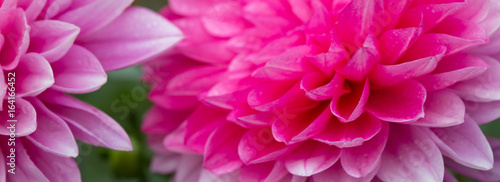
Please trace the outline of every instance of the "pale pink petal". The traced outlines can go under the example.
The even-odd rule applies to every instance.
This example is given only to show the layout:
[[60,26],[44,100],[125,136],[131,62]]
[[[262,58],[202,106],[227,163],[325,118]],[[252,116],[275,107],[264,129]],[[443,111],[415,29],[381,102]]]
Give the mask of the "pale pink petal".
[[164,174],[171,173],[175,171],[180,161],[180,154],[174,153],[169,154],[157,154],[152,157],[150,167],[149,169],[153,172]]
[[[22,182],[29,181],[45,182],[49,182],[49,179],[47,179],[39,168],[35,164],[28,153],[27,149],[23,145],[23,141],[22,143],[19,138],[16,140],[15,153],[15,174],[7,173],[7,181],[13,181],[17,182],[18,181]],[[10,154],[10,147],[7,147],[7,142],[8,144],[7,138],[2,138],[2,149],[4,154]],[[6,158],[9,160],[11,158]]]
[[180,110],[180,111],[167,110],[157,106],[153,106],[145,117],[142,125],[141,126],[141,131],[150,134],[161,134],[170,132],[176,129],[191,113],[191,111],[184,111]]
[[[4,40],[4,45],[0,51],[0,56],[2,59],[0,62],[4,70],[10,70],[16,67],[21,57],[27,51],[30,40],[29,30],[29,26],[25,17],[24,13],[22,9],[11,9],[7,8],[5,9],[1,8],[0,11],[3,17],[0,19],[0,23],[2,23],[0,30],[2,32]],[[7,47],[6,43],[10,43]]]
[[391,124],[389,140],[383,154],[381,166],[378,174],[376,175],[383,181],[443,181],[444,175],[444,165],[442,155],[435,143],[427,136],[426,128],[421,128],[413,126],[405,126],[397,124]]
[[[0,119],[1,119],[0,124],[1,125],[0,130],[0,134],[7,136],[11,133],[9,127],[15,124],[15,132],[16,136],[24,136],[28,135],[32,133],[36,130],[37,126],[37,119],[36,121],[37,114],[35,109],[31,103],[27,101],[20,97],[15,98],[15,112],[8,112],[13,108],[9,109],[9,104],[6,99],[2,102],[4,110],[1,112]],[[18,120],[14,123],[8,121],[10,120]],[[14,113],[11,115],[8,113]]]
[[446,88],[458,82],[476,77],[484,73],[488,68],[487,62],[483,59],[472,55],[462,54],[455,54],[457,55],[448,56],[441,61],[435,71],[432,73],[416,79],[425,86],[428,91],[438,90],[441,89]]
[[[100,61],[105,70],[114,70],[136,64],[149,58],[165,50],[182,39],[182,35],[180,31],[169,22],[166,21],[161,17],[150,10],[144,8],[134,7],[126,10],[112,22],[104,27],[84,37],[79,38],[77,42],[92,52]],[[147,34],[143,32],[148,32]]]
[[183,154],[180,160],[178,165],[178,169],[175,174],[173,180],[175,182],[197,182],[199,181],[200,173],[202,169],[202,163],[203,161],[202,156],[198,155],[188,154]]
[[365,178],[374,173],[381,162],[382,153],[385,148],[389,133],[389,123],[384,123],[382,128],[380,132],[376,136],[369,140],[365,142],[360,146],[342,149],[341,162],[344,171],[351,176],[358,178]]
[[45,58],[38,54],[34,53],[28,53],[23,56],[20,61],[18,65],[12,73],[15,73],[15,84],[16,90],[15,92],[17,96],[35,96],[39,94],[54,84],[54,80],[53,71],[50,65]]
[[73,3],[66,12],[57,17],[57,21],[58,20],[70,23],[75,25],[81,28],[81,35],[85,35],[94,32],[99,29],[108,24],[114,20],[121,15],[125,8],[131,4],[133,0],[95,0],[85,4],[79,4],[73,1]]
[[396,63],[399,58],[407,51],[423,33],[423,27],[409,27],[411,28],[399,29],[389,30],[383,33],[379,39],[380,44],[381,56],[382,56],[381,63],[387,65]]
[[58,60],[66,54],[73,44],[80,31],[79,27],[67,22],[52,20],[44,20],[35,22],[31,25],[30,38],[30,45],[28,51],[31,52],[35,52],[39,53],[46,58],[49,62],[53,62]]
[[464,122],[465,111],[465,107],[464,103],[461,98],[452,92],[448,90],[441,90],[428,93],[428,95],[424,107],[425,116],[410,124],[415,125],[433,127],[447,127],[460,124]]
[[49,181],[54,182],[59,182],[72,181],[76,182],[81,181],[80,171],[74,159],[70,157],[60,156],[49,152],[43,151],[45,149],[37,147],[36,143],[27,142],[23,142],[24,146],[26,149],[32,161]]
[[456,126],[445,128],[431,128],[431,130],[435,135],[434,139],[441,150],[443,154],[458,162],[459,163],[468,167],[480,170],[490,170],[493,166],[493,154],[490,146],[483,133],[474,120],[466,115],[464,123]]
[[[39,100],[35,98],[31,98],[29,101],[31,102],[37,111],[37,128],[35,132],[25,137],[29,140],[35,145],[40,148],[47,152],[50,152],[56,155],[64,157],[74,157],[78,156],[78,147],[75,140],[73,135],[68,126],[61,118],[51,111]],[[58,141],[54,141],[55,138]]]
[[129,138],[126,133],[120,125],[110,117],[101,111],[88,104],[78,100],[78,99],[65,95],[62,93],[54,91],[46,91],[39,97],[50,110],[66,121],[76,139],[78,139],[93,145],[102,146],[117,150],[131,150],[132,146]]
[[283,158],[285,166],[289,172],[295,175],[302,176],[310,176],[316,174],[325,170],[332,166],[339,158],[341,154],[341,149],[322,143],[310,140],[310,141],[305,142],[300,146],[289,154]]
[[375,169],[364,177],[356,178],[346,173],[339,162],[336,163],[338,164],[336,164],[324,171],[313,176],[314,181],[319,181],[317,182],[326,181],[331,181],[333,180],[345,182],[368,182],[372,181],[377,174],[380,165],[377,165]]
[[100,88],[107,80],[107,76],[100,63],[94,55],[83,47],[77,45],[73,45],[70,49],[66,55],[59,60],[51,64],[54,73],[55,83],[51,88],[62,92],[71,93],[86,93],[94,91]]
[[486,102],[473,102],[467,101],[469,102],[465,102],[466,110],[467,114],[480,125],[488,123],[500,118],[500,101]]
[[491,101],[500,100],[500,63],[499,61],[487,56],[481,56],[480,58],[489,65],[489,68],[482,74],[477,77],[458,83],[450,87],[458,94],[458,95],[467,100],[484,102]]

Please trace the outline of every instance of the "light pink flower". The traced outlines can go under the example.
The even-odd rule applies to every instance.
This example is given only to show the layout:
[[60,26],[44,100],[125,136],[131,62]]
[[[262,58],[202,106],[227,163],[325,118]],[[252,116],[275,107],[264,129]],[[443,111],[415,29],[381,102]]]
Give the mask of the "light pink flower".
[[[150,135],[151,144],[158,155],[153,159],[152,170],[159,172],[177,172],[176,181],[219,181],[218,177],[246,181],[418,181],[454,181],[449,170],[486,181],[500,181],[498,157],[499,148],[495,139],[491,145],[478,126],[500,117],[500,30],[500,3],[494,0],[338,0],[173,0],[162,13],[185,33],[186,38],[168,53],[145,66],[145,79],[153,83],[154,87],[150,97],[157,105],[147,114],[142,130]],[[185,175],[186,170],[195,171],[196,163],[204,165],[198,174]],[[197,155],[201,160],[197,161],[191,155]]]
[[[80,174],[73,158],[79,154],[75,138],[84,142],[117,150],[133,150],[130,141],[124,130],[111,118],[97,109],[64,93],[76,94],[92,92],[101,87],[107,80],[106,72],[130,66],[152,57],[168,48],[181,39],[181,32],[162,17],[145,8],[129,7],[133,0],[0,0],[0,78],[5,81],[0,82],[0,97],[4,98],[0,106],[0,182],[9,181],[80,181]],[[11,134],[10,124],[15,124],[15,146],[10,144]],[[8,172],[12,168],[5,163],[15,162],[15,175]],[[15,108],[14,117],[9,116],[13,104]],[[6,157],[12,153],[16,154],[14,160]],[[15,99],[7,98],[15,93]],[[16,119],[16,123],[6,121]]]

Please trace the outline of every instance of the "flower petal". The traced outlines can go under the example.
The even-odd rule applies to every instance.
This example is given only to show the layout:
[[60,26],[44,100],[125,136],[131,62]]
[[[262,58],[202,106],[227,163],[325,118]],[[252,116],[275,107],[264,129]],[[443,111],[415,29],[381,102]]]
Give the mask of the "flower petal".
[[34,22],[31,26],[30,41],[29,52],[35,52],[39,53],[46,58],[49,62],[53,62],[58,60],[66,54],[73,44],[76,38],[80,32],[80,28],[70,23],[60,21],[52,20],[43,20]]
[[369,98],[365,108],[371,114],[380,119],[391,122],[405,122],[410,121],[424,117],[424,103],[426,99],[427,94],[425,88],[419,83],[413,80],[408,80],[395,85],[395,86],[378,90],[372,90]]
[[389,133],[389,124],[385,121],[381,130],[376,136],[360,145],[355,147],[347,148],[342,149],[341,162],[344,171],[351,176],[358,178],[366,177],[373,173],[380,164],[381,160],[382,154],[385,148]]
[[53,71],[50,65],[45,58],[38,54],[34,53],[28,53],[23,56],[14,71],[16,75],[15,80],[16,86],[16,96],[35,96],[46,90],[54,84],[54,80]]
[[173,110],[168,110],[157,106],[153,106],[147,113],[141,126],[141,131],[145,133],[152,134],[161,134],[168,133],[172,131],[178,127],[191,113],[191,111]]
[[[36,130],[37,126],[37,114],[35,109],[30,102],[27,101],[20,97],[16,97],[15,100],[15,111],[13,117],[10,117],[8,110],[9,110],[9,104],[6,99],[2,104],[4,109],[1,113],[0,118],[1,119],[0,124],[1,125],[0,130],[0,135],[4,135],[6,136],[10,135],[9,127],[13,124],[15,124],[15,132],[16,136],[26,136],[32,133]],[[17,120],[17,123],[8,122],[8,120]]]
[[500,118],[500,101],[486,102],[473,102],[467,101],[466,103],[465,101],[466,110],[467,114],[475,121],[480,125],[488,123]]
[[107,76],[100,63],[94,55],[83,47],[77,45],[73,45],[70,49],[66,55],[59,60],[51,64],[54,73],[55,83],[51,88],[62,92],[69,93],[86,93],[94,91],[100,88],[107,80]]
[[[126,67],[143,61],[167,49],[182,39],[182,34],[175,26],[165,20],[160,16],[145,8],[133,7],[126,10],[117,18],[112,22],[99,30],[77,40],[78,43],[89,50],[101,61],[102,65],[106,71],[114,70]],[[146,35],[144,32],[148,32]]]
[[342,122],[350,122],[355,120],[359,118],[364,111],[366,103],[369,97],[370,91],[370,84],[367,78],[364,82],[360,83],[350,83],[351,88],[351,92],[345,94],[339,93],[335,93],[331,102],[330,108],[333,114]]
[[39,97],[50,110],[66,121],[74,136],[78,139],[93,145],[101,146],[116,150],[131,150],[132,148],[131,142],[126,133],[120,125],[110,117],[101,111],[88,104],[78,100],[78,99],[62,94],[64,93],[53,91],[47,91],[42,94]]
[[293,151],[289,154],[283,159],[285,166],[289,172],[295,175],[302,176],[310,176],[316,174],[325,170],[332,166],[339,159],[341,152],[339,148],[322,143],[310,140],[305,142],[299,147]]
[[[7,181],[29,181],[46,182],[50,182],[44,175],[40,169],[35,165],[27,152],[26,148],[23,146],[23,142],[19,141],[19,137],[16,141],[15,152],[15,163],[21,165],[16,165],[15,174],[7,173]],[[1,147],[5,156],[5,154],[10,154],[9,147],[6,146],[8,140],[6,137],[2,139],[3,146]]]
[[61,182],[66,181],[81,181],[81,177],[79,169],[74,159],[70,157],[66,157],[60,156],[50,152],[43,151],[45,148],[40,148],[35,144],[28,142],[23,142],[24,146],[26,149],[32,161],[44,175],[49,181],[57,181]]
[[0,20],[4,25],[0,28],[3,34],[4,42],[1,50],[0,51],[0,58],[1,56],[0,64],[4,70],[10,70],[14,69],[17,65],[20,59],[26,52],[28,48],[30,40],[29,30],[29,26],[26,19],[25,15],[22,9],[13,9],[5,8],[0,10],[0,14],[2,14],[2,18]]
[[108,24],[119,16],[124,10],[127,7],[131,4],[133,0],[98,0],[94,1],[85,1],[91,3],[84,3],[73,2],[70,6],[68,10],[64,13],[57,17],[57,20],[70,23],[75,25],[81,28],[81,35],[85,35],[89,33],[94,32],[100,28]]
[[447,127],[456,125],[460,124],[464,122],[465,111],[465,107],[464,103],[461,98],[452,92],[447,90],[441,90],[428,93],[428,96],[424,105],[425,116],[410,124],[415,125],[434,127]]
[[490,146],[484,135],[476,122],[472,120],[473,119],[466,115],[464,123],[456,126],[444,128],[431,128],[431,130],[438,137],[433,137],[443,154],[458,162],[459,163],[468,167],[480,170],[490,170],[493,166],[493,154]]
[[378,119],[367,113],[363,113],[357,120],[347,123],[343,123],[339,121],[334,119],[330,121],[326,129],[321,133],[313,137],[313,139],[330,145],[334,145],[340,148],[348,147],[352,147],[362,145],[365,141],[369,140],[379,133],[382,127],[382,121]]
[[239,144],[238,149],[238,153],[242,161],[246,164],[252,164],[265,162],[274,160],[278,157],[289,151],[294,149],[298,145],[288,145],[288,146],[283,143],[278,142],[274,140],[271,129],[269,128],[262,128],[260,129],[252,129],[247,131],[243,136]]
[[391,124],[389,140],[383,154],[381,166],[378,174],[376,175],[383,181],[443,181],[444,175],[444,165],[442,155],[438,148],[430,138],[426,135],[425,128],[419,128],[419,127],[395,124]]
[[312,178],[316,181],[331,181],[333,180],[345,182],[370,182],[374,178],[378,171],[378,169],[380,165],[376,166],[376,169],[375,169],[364,177],[356,178],[346,173],[339,162],[336,163],[336,164],[324,171],[313,176]]
[[212,133],[208,139],[208,142],[204,152],[204,160],[203,167],[209,170],[215,174],[223,174],[235,171],[241,167],[242,163],[239,157],[238,152],[238,145],[245,131],[244,129],[234,124],[227,123],[222,126],[218,128]]
[[[25,137],[29,140],[35,145],[40,148],[44,151],[49,152],[56,155],[64,157],[76,157],[78,154],[78,147],[75,140],[73,135],[70,130],[67,124],[59,117],[54,113],[47,108],[41,101],[35,98],[30,98],[29,102],[30,101],[33,105],[37,111],[37,128],[35,132]],[[57,141],[53,140],[57,137]]]

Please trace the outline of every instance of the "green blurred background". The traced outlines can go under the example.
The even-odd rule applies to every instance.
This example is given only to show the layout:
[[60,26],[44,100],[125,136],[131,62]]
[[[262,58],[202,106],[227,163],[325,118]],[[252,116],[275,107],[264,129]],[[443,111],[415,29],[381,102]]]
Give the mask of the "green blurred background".
[[[129,135],[132,141],[135,150],[130,152],[113,151],[105,148],[92,146],[81,142],[78,143],[80,151],[80,155],[75,160],[80,168],[83,182],[152,182],[169,181],[169,175],[154,174],[149,171],[149,164],[153,154],[147,147],[145,135],[140,133],[140,126],[145,113],[153,104],[145,97],[150,88],[140,80],[142,72],[140,66],[133,67],[108,73],[108,82],[99,90],[93,93],[75,96],[80,99],[95,106],[105,112],[122,125]],[[134,5],[143,6],[151,9],[157,11],[167,4],[167,0],[135,0]],[[493,122],[481,127],[487,135],[500,138],[500,122]],[[458,175],[459,181],[467,182],[472,181]]]

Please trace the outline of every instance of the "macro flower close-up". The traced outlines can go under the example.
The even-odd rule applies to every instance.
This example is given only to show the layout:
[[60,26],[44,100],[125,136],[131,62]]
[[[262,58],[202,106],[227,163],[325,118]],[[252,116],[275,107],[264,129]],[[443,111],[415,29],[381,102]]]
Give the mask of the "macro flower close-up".
[[132,150],[132,145],[126,131],[113,119],[96,108],[67,94],[81,94],[95,91],[108,81],[106,71],[116,70],[140,63],[162,52],[182,39],[182,34],[175,26],[153,11],[140,7],[130,7],[132,0],[0,0],[0,62],[1,68],[0,96],[4,98],[1,105],[0,138],[0,181],[17,182],[28,182],[57,181],[66,182],[81,181],[80,172],[73,158],[78,156],[79,151],[75,138],[83,142],[116,150]]
[[203,181],[379,181],[397,182],[406,181],[457,181],[456,175],[483,181],[500,181],[500,140],[485,136],[479,126],[500,118],[500,2],[496,0],[171,0],[160,12],[184,33],[184,39],[143,66],[144,74],[143,79],[153,86],[149,97],[155,105],[145,117],[141,130],[148,135],[148,144],[155,153],[151,163],[151,170],[160,173],[174,173],[172,180],[180,182]]

